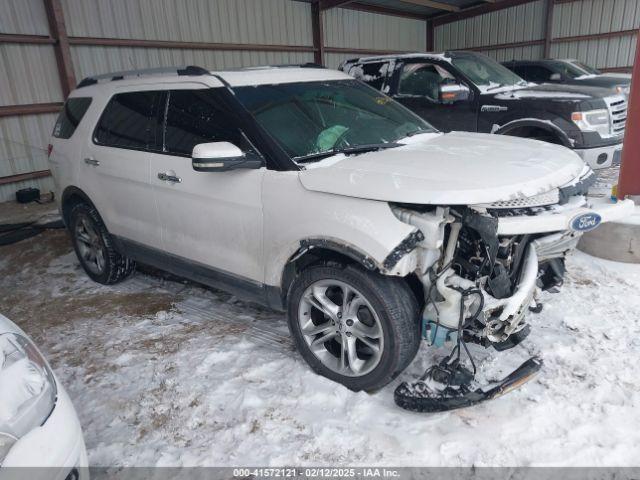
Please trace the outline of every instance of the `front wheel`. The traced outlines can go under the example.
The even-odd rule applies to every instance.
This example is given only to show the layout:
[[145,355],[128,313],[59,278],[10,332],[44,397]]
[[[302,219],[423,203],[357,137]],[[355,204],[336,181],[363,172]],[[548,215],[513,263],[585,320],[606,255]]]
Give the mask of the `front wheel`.
[[408,285],[401,279],[366,271],[354,266],[312,266],[301,272],[292,285],[288,301],[288,322],[298,350],[314,371],[353,390],[377,390],[393,380],[414,358],[419,346],[420,338],[417,302]]

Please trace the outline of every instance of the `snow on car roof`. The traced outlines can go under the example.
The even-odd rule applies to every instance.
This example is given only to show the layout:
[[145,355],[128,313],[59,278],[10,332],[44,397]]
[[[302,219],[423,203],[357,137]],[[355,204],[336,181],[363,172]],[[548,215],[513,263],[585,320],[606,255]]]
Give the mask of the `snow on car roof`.
[[345,73],[340,71],[321,68],[298,68],[268,67],[257,67],[255,68],[246,68],[241,70],[213,71],[211,73],[218,76],[226,81],[233,87],[304,82],[346,80],[353,80],[353,78]]
[[351,63],[358,62],[363,63],[379,61],[386,60],[401,59],[422,58],[435,58],[447,61],[450,61],[450,56],[446,53],[425,53],[415,52],[417,53],[393,54],[375,56],[363,57],[351,59],[346,61],[345,63]]

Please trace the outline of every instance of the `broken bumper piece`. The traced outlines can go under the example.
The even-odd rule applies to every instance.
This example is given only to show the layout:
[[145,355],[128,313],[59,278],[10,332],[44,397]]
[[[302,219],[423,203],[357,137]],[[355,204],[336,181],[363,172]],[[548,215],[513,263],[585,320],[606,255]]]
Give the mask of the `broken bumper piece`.
[[[499,382],[473,390],[469,387],[473,376],[470,372],[466,375],[456,372],[453,381],[439,389],[433,387],[433,377],[428,381],[422,380],[412,383],[402,382],[395,391],[394,396],[395,403],[403,409],[416,412],[439,412],[472,406],[501,396],[522,385],[536,376],[543,364],[542,360],[537,357],[532,357]],[[444,371],[441,367],[436,367],[441,369],[439,373],[444,373],[445,378],[448,372]],[[462,381],[456,381],[463,377]]]

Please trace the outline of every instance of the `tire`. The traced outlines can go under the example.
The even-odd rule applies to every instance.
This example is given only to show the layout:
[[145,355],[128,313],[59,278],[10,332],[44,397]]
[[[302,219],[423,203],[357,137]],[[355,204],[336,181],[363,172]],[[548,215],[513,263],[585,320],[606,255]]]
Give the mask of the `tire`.
[[[98,212],[94,207],[84,203],[78,203],[71,208],[69,227],[75,252],[83,268],[89,277],[96,282],[107,285],[118,283],[130,276],[135,268],[135,262],[127,258],[116,251],[112,237],[107,230]],[[93,254],[87,253],[92,250]]]
[[420,342],[419,310],[415,297],[406,282],[396,277],[388,277],[353,266],[344,267],[319,265],[309,267],[301,272],[293,281],[288,296],[288,323],[298,351],[314,371],[355,391],[364,390],[370,391],[379,389],[390,382],[409,365],[416,355]]

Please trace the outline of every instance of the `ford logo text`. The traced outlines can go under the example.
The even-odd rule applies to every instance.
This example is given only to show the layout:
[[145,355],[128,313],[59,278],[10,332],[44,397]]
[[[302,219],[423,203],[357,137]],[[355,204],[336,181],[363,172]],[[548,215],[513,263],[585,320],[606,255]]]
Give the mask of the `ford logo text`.
[[602,219],[600,215],[596,213],[587,213],[576,216],[572,219],[570,224],[570,228],[575,231],[585,232],[590,231],[594,229],[600,224]]

